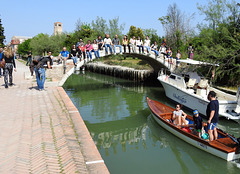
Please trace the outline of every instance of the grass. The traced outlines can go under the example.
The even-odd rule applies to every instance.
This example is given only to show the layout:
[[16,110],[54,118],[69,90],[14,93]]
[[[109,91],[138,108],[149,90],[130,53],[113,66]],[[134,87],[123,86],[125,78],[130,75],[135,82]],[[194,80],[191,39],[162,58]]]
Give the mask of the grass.
[[139,70],[152,70],[152,67],[145,61],[137,58],[121,55],[112,55],[105,57],[99,60],[97,60],[105,64],[112,65],[116,65],[126,67],[133,68]]

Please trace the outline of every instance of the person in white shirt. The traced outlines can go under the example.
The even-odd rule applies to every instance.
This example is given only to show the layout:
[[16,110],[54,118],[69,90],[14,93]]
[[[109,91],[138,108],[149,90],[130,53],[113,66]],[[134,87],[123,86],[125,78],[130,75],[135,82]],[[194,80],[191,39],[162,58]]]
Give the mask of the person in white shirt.
[[154,52],[156,57],[159,56],[158,47],[156,40],[153,45],[152,43],[151,50],[152,51]]
[[144,47],[147,49],[147,53],[149,53],[151,48],[150,45],[150,41],[149,36],[146,36],[146,39],[144,41]]
[[109,39],[109,34],[106,34],[106,39],[105,37],[104,41],[105,51],[107,55],[108,53],[108,47],[110,49],[111,55],[112,53],[112,46],[111,48],[112,42],[110,37]]
[[98,59],[100,57],[99,52],[98,45],[96,40],[94,40],[93,43],[93,51],[95,55],[95,58]]
[[159,52],[163,55],[164,61],[166,57],[166,48],[163,43],[162,45],[161,43],[161,48],[160,46]]
[[134,54],[136,51],[136,43],[135,36],[133,36],[130,40],[129,44],[131,48],[132,46],[132,50]]
[[136,39],[136,44],[139,49],[139,54],[141,54],[141,49],[143,54],[144,53],[144,49],[142,40],[141,39],[139,35],[137,41]]

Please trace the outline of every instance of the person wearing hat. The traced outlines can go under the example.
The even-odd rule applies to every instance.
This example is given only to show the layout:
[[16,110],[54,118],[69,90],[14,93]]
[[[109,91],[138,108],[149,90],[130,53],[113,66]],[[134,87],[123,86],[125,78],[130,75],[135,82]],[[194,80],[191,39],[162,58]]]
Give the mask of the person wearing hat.
[[199,138],[201,138],[201,132],[203,128],[203,123],[202,125],[203,121],[200,115],[199,114],[198,110],[194,110],[193,112],[193,116],[194,126],[196,131]]

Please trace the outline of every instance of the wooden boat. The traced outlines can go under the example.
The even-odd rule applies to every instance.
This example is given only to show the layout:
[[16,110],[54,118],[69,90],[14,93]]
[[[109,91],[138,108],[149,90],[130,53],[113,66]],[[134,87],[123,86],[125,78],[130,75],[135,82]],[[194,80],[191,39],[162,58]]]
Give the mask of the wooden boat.
[[[179,138],[196,147],[207,152],[226,160],[229,161],[240,159],[240,138],[236,138],[226,133],[219,129],[217,129],[218,133],[218,139],[210,142],[201,138],[194,134],[190,131],[187,131],[180,127],[178,127],[173,123],[171,119],[172,117],[172,113],[175,109],[168,106],[157,101],[152,100],[147,97],[147,102],[153,116],[157,123],[170,132]],[[186,119],[189,121],[189,125],[193,123],[193,118],[190,116],[188,114]]]

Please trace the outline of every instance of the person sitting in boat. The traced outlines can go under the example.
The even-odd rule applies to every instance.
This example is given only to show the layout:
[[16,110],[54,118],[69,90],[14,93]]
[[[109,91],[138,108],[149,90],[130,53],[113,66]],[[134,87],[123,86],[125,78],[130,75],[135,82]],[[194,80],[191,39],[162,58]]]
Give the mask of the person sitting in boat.
[[181,125],[179,126],[183,125],[187,125],[186,118],[187,114],[182,111],[181,109],[181,105],[179,104],[176,105],[176,109],[177,110],[173,111],[173,115],[172,119],[174,124],[178,126]]
[[194,110],[193,112],[193,116],[194,126],[196,131],[199,138],[201,138],[201,133],[203,129],[203,121],[200,115],[199,114],[198,110]]

